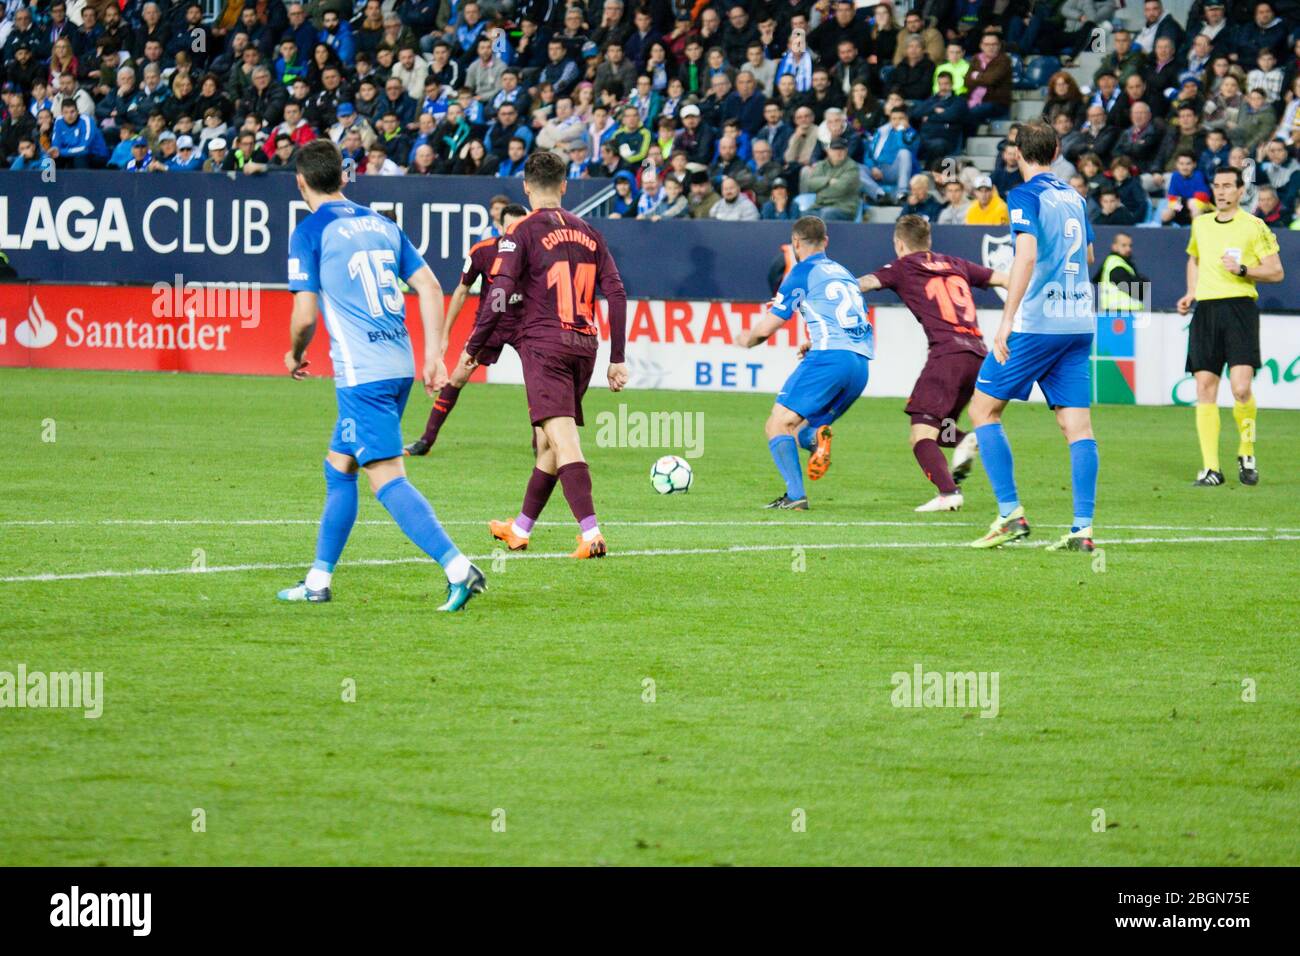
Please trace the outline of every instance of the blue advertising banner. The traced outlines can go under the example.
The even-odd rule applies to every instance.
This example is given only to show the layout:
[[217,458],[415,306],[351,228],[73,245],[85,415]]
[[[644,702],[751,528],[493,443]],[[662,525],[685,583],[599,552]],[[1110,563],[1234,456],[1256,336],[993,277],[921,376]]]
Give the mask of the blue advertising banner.
[[[44,282],[114,282],[152,285],[182,275],[186,282],[285,282],[288,235],[307,211],[290,176],[229,177],[205,174],[142,174],[60,171],[55,182],[44,182],[39,174],[0,172],[0,245],[22,278]],[[630,220],[594,220],[607,237],[631,295],[655,299],[756,301],[770,297],[769,269],[789,235],[789,223],[641,222]],[[392,214],[424,255],[445,287],[454,286],[466,251],[487,227],[489,200],[498,193],[523,201],[521,179],[434,177],[362,177],[345,190],[351,198]],[[1186,229],[1131,229],[1136,267],[1152,280],[1149,308],[1171,311],[1184,290]],[[830,254],[856,273],[871,271],[893,258],[891,226],[830,224]],[[935,229],[934,249],[1003,268],[1010,253],[1008,234],[977,227],[948,226]],[[1259,286],[1261,308],[1275,312],[1300,311],[1300,232],[1279,233],[1283,262],[1291,267],[1283,284]],[[604,181],[570,181],[565,203],[572,207],[603,187]],[[1097,229],[1097,260],[1105,255],[1117,228]],[[978,293],[978,304],[991,308],[1001,304],[991,293]],[[880,304],[897,302],[891,293],[876,293],[868,300]]]

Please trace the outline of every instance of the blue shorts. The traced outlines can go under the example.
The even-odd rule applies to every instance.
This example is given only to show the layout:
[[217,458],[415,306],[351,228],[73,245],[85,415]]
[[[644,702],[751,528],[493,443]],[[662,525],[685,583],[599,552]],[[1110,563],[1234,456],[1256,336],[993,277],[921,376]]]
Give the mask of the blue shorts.
[[797,413],[814,426],[828,424],[841,417],[861,395],[867,384],[869,372],[869,360],[859,353],[842,349],[810,350],[784,384],[776,399],[777,403]]
[[371,382],[349,387],[340,387],[336,389],[339,416],[330,443],[330,450],[353,457],[361,465],[403,455],[401,420],[414,379],[409,377]]
[[1037,381],[1051,407],[1088,408],[1091,404],[1091,359],[1093,332],[1066,334],[1012,333],[1008,340],[1010,355],[1005,364],[999,364],[991,351],[984,361],[976,381],[976,388],[991,397],[1003,400],[1026,400]]

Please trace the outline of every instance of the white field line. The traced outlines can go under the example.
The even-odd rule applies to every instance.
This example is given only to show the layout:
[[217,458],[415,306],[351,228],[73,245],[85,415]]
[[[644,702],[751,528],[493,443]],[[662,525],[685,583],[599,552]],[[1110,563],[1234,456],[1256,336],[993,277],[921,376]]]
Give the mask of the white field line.
[[[933,528],[986,527],[988,523],[935,519],[895,520],[828,521],[795,519],[789,520],[665,520],[643,521],[603,520],[599,523],[606,527],[751,527],[790,528],[826,527],[879,528]],[[319,518],[201,519],[28,519],[0,520],[0,527],[87,526],[103,527],[272,526],[317,526]],[[1261,526],[1219,526],[1213,527],[1146,524],[1103,524],[1107,530],[1202,532],[1245,532],[1263,534],[1300,533],[1300,528],[1273,528]],[[487,520],[439,520],[445,526],[486,526]],[[355,524],[363,526],[394,526],[392,519],[359,519]],[[538,527],[568,527],[572,521],[538,521]],[[1053,525],[1035,525],[1042,527],[1065,527]]]
[[[612,551],[611,558],[719,555],[762,552],[786,552],[796,548],[807,550],[888,550],[969,548],[966,542],[859,542],[762,545],[740,545],[711,548],[679,548]],[[151,568],[128,570],[103,570],[69,573],[53,573],[0,577],[0,583],[51,582],[87,580],[91,579],[227,573],[272,570],[303,570],[308,564],[300,561],[293,563],[256,563],[209,567],[203,570],[191,568]],[[1098,545],[1127,545],[1243,542],[1300,541],[1300,535],[1251,535],[1237,536],[1154,537],[1119,539],[1096,539]],[[551,560],[572,558],[568,552],[508,554],[499,553],[468,556],[474,562],[488,562],[499,556],[509,560]],[[343,563],[347,566],[386,566],[410,564],[433,564],[432,560],[423,556],[388,559],[360,559]],[[1012,549],[1043,547],[1049,541],[1015,544]]]

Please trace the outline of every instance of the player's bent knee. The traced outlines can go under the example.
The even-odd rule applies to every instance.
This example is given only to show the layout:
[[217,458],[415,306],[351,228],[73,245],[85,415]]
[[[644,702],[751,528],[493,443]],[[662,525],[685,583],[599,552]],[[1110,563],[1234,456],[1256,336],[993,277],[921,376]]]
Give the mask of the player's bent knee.
[[386,485],[393,480],[405,476],[404,463],[402,457],[395,457],[370,462],[362,466],[367,476],[372,492],[377,493]]

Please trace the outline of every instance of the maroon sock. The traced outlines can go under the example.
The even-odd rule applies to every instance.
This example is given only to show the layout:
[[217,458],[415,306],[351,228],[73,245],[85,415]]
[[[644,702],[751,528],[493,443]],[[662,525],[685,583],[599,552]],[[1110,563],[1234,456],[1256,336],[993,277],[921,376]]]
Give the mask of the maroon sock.
[[514,521],[526,532],[530,532],[537,519],[546,505],[557,482],[557,475],[547,473],[535,467],[526,488],[523,502],[519,516]]
[[956,493],[957,486],[950,473],[946,459],[937,442],[932,439],[924,439],[913,445],[913,452],[926,478],[935,484],[940,493],[947,495]]
[[457,402],[461,389],[449,384],[441,389],[433,404],[422,439],[430,444],[435,443],[440,429]]
[[940,447],[949,448],[954,448],[961,443],[968,433],[959,429],[952,433],[954,437],[950,438],[945,438],[946,429],[940,431],[940,437],[935,441]]
[[596,525],[590,473],[587,463],[583,461],[570,463],[558,469],[557,476],[563,488],[564,493],[573,514],[583,531],[589,530]]

